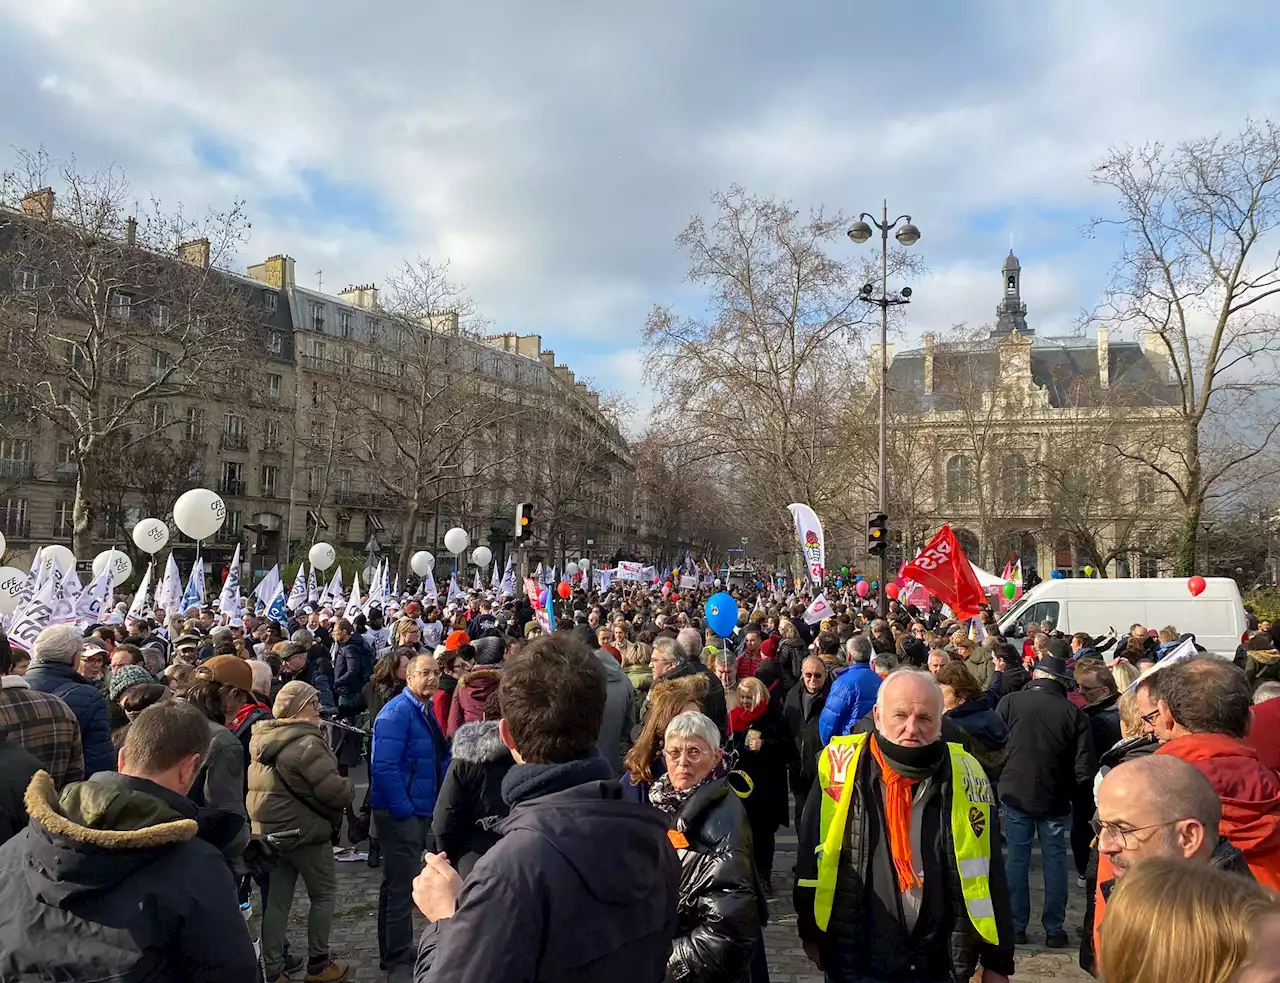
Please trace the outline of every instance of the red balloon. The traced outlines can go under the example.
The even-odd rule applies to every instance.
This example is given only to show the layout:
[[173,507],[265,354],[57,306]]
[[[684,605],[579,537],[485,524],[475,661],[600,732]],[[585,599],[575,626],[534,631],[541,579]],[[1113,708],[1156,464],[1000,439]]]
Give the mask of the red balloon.
[[1193,597],[1198,597],[1206,588],[1206,582],[1204,578],[1198,575],[1189,578],[1187,585],[1189,591]]
[[672,582],[669,580],[665,582],[664,587],[669,590],[672,588]]
[[557,588],[557,594],[562,599],[569,599],[572,593],[572,587],[566,582],[561,581]]
[[889,582],[885,587],[885,593],[888,598],[893,599],[897,599],[900,594],[900,586],[893,582]]
[[679,602],[679,595],[674,592],[670,594],[670,600],[674,602]]

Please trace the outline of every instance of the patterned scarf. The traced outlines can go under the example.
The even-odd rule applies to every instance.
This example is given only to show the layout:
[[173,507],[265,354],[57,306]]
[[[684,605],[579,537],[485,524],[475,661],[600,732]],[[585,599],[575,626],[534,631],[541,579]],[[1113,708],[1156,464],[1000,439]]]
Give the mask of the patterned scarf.
[[673,818],[685,803],[702,787],[726,774],[724,761],[722,760],[710,774],[687,790],[679,790],[674,787],[669,773],[665,773],[653,782],[649,790],[649,799],[651,804]]
[[869,741],[871,753],[880,767],[882,780],[885,784],[885,818],[890,840],[890,847],[900,892],[922,886],[912,864],[910,833],[911,813],[915,780],[899,774],[885,758],[879,746],[878,740],[874,736]]

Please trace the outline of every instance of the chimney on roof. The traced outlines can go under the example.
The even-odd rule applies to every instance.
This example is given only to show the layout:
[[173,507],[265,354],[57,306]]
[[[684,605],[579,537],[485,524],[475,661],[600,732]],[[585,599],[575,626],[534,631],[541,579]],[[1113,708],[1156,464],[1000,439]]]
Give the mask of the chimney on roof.
[[555,365],[555,354],[554,350],[547,349],[540,352],[539,357],[543,364],[549,369],[554,369]]
[[1168,344],[1160,333],[1154,330],[1145,329],[1140,332],[1141,350],[1151,366],[1158,381],[1162,383],[1169,383],[1173,376],[1170,351]]
[[131,247],[136,245],[137,231],[137,219],[133,216],[129,216],[125,222],[125,230],[124,237],[125,245]]
[[44,221],[48,221],[53,217],[55,204],[55,193],[51,187],[46,187],[26,194],[21,201],[21,209],[23,214],[28,217]]
[[[867,368],[867,384],[869,388],[878,389],[880,382],[880,369],[881,347],[878,343],[871,346],[871,356]],[[891,368],[894,358],[894,345],[890,342],[885,349],[886,366]]]
[[338,294],[339,299],[365,310],[378,310],[378,289],[376,285],[368,284],[357,286],[348,286]]
[[924,341],[923,390],[925,394],[932,394],[934,387],[934,355],[935,333],[925,333]]
[[1104,324],[1099,324],[1097,331],[1097,350],[1099,382],[1102,389],[1108,389],[1110,385],[1109,338],[1109,328]]
[[541,350],[541,337],[537,334],[524,335],[517,336],[516,343],[517,347],[516,350],[519,355],[535,358],[539,357]]
[[191,241],[180,244],[177,249],[177,257],[183,262],[204,269],[208,269],[210,265],[210,239],[202,237]]
[[295,283],[295,261],[289,256],[278,254],[271,257],[262,263],[249,267],[247,273],[249,277],[270,286],[282,289],[292,288]]

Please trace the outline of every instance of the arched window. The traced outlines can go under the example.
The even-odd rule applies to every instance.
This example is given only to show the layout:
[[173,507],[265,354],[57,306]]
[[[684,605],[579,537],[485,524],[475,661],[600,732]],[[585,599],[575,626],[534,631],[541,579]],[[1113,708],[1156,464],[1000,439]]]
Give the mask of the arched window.
[[948,459],[946,467],[947,495],[947,502],[952,505],[969,504],[974,498],[974,477],[972,463],[968,458],[962,455],[957,455]]
[[1019,506],[1029,505],[1032,499],[1031,488],[1031,473],[1025,458],[1019,454],[1010,454],[1004,458],[1002,466],[1002,492],[1004,500],[1009,504]]

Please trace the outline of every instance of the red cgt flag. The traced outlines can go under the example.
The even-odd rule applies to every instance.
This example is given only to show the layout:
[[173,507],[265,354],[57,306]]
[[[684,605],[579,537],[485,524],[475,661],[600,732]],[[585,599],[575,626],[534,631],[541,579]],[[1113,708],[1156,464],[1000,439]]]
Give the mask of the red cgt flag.
[[949,526],[944,524],[925,549],[913,560],[904,566],[902,575],[920,584],[950,607],[955,617],[960,620],[976,617],[986,599],[971,565]]

